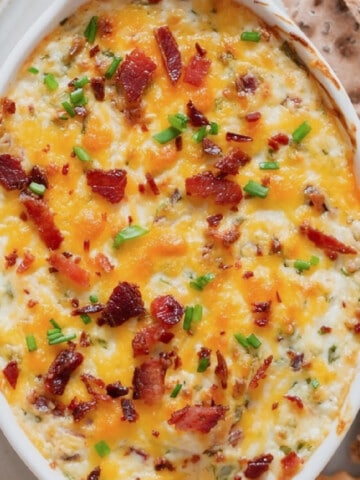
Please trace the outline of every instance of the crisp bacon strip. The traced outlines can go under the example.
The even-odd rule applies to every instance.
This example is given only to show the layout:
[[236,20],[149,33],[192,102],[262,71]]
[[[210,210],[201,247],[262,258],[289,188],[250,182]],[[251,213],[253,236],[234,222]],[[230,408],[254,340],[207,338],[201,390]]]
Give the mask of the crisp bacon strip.
[[208,73],[210,69],[211,64],[211,60],[202,55],[196,54],[191,59],[185,70],[184,79],[183,81],[196,87],[200,87],[203,85],[205,78]]
[[251,159],[249,155],[248,155],[240,149],[234,149],[225,156],[221,158],[215,163],[215,167],[219,169],[222,173],[232,175],[238,175],[239,169],[249,163]]
[[87,480],[99,480],[100,478],[101,470],[99,466],[97,466],[94,470],[93,469],[87,477]]
[[77,352],[73,349],[66,349],[61,351],[60,351],[52,363],[46,375],[44,384],[47,391],[54,395],[62,395],[64,392],[71,375],[83,361],[83,355],[79,352]]
[[72,413],[75,422],[78,422],[84,418],[89,412],[95,408],[97,404],[96,400],[84,401],[79,401],[75,398],[74,398],[69,405],[69,409]]
[[264,360],[263,364],[259,367],[251,381],[250,380],[249,387],[250,389],[254,389],[258,387],[259,383],[259,381],[266,378],[266,372],[270,365],[271,365],[273,358],[272,354]]
[[0,154],[0,184],[7,190],[21,190],[27,183],[27,176],[21,165],[21,161],[18,159],[8,154]]
[[152,302],[150,306],[150,312],[153,317],[162,325],[166,327],[170,327],[178,323],[183,315],[184,309],[174,297],[170,295],[163,295],[155,298]]
[[219,379],[221,384],[222,388],[227,389],[228,375],[229,374],[227,364],[225,359],[221,352],[218,350],[216,351],[217,361],[217,365],[215,369],[215,373]]
[[281,133],[277,133],[268,139],[268,145],[272,150],[277,151],[279,150],[281,146],[285,146],[288,145],[290,140],[287,134]]
[[90,83],[91,87],[94,93],[94,96],[97,101],[104,101],[105,97],[105,78],[103,77],[92,77]]
[[269,466],[273,460],[273,454],[266,454],[261,456],[260,456],[248,461],[248,464],[244,474],[246,478],[254,479],[258,478],[269,469]]
[[99,399],[106,399],[105,384],[105,382],[101,379],[94,376],[88,373],[83,373],[80,377],[81,380],[84,384],[88,393],[94,396]]
[[141,355],[145,355],[149,354],[152,347],[154,345],[158,342],[167,343],[175,336],[170,332],[163,326],[159,324],[155,324],[143,328],[136,333],[132,341],[132,345],[134,357]]
[[141,364],[141,365],[135,368],[132,382],[134,390],[133,395],[133,399],[141,399],[148,404],[154,404],[160,401],[165,391],[165,381],[166,367],[165,362],[160,359],[149,359]]
[[63,236],[55,224],[54,220],[54,216],[48,205],[45,201],[26,192],[21,192],[20,197],[21,203],[25,206],[27,213],[37,227],[40,237],[47,247],[54,251],[59,248],[63,240]]
[[195,127],[199,127],[209,125],[210,123],[209,121],[203,113],[196,107],[195,106],[191,100],[187,103],[187,112],[191,125]]
[[312,228],[309,224],[305,223],[300,226],[300,232],[308,237],[308,239],[314,243],[317,247],[330,252],[335,252],[345,254],[356,254],[357,252],[354,248],[345,244],[335,238],[335,237],[325,234],[319,230]]
[[202,433],[208,433],[211,429],[215,427],[220,420],[224,419],[226,410],[224,406],[219,405],[209,406],[203,406],[199,405],[191,406],[187,405],[187,406],[172,413],[168,422],[170,425],[174,425],[177,430],[186,431],[196,431]]
[[16,387],[19,374],[20,373],[19,368],[17,361],[13,360],[14,361],[11,361],[5,366],[3,370],[2,370],[5,377],[12,388],[15,389]]
[[212,172],[208,171],[207,172],[201,173],[192,177],[187,178],[185,182],[187,195],[191,195],[202,198],[215,197],[215,203],[222,205],[228,204],[232,205],[236,205],[242,200],[242,191],[240,186],[236,182],[219,177],[215,177]]
[[144,52],[137,48],[128,54],[118,70],[115,79],[118,86],[124,91],[125,97],[128,103],[133,104],[140,103],[142,96],[146,89],[152,81],[153,73],[156,69],[156,65]]
[[85,270],[76,263],[70,258],[59,253],[52,253],[48,259],[48,261],[53,268],[54,268],[68,279],[78,286],[85,288],[89,287],[90,283],[90,276],[89,272]]
[[106,171],[98,169],[90,170],[86,173],[87,180],[87,184],[91,187],[92,191],[100,195],[113,204],[118,203],[123,199],[127,182],[127,172],[122,169],[113,169]]
[[140,291],[137,285],[126,282],[120,282],[114,289],[102,313],[100,320],[101,321],[113,327],[119,326],[132,317],[137,317],[145,312],[144,306]]
[[180,79],[182,72],[182,66],[181,55],[179,50],[178,45],[173,35],[168,26],[162,26],[155,30],[154,34],[155,38],[160,50],[165,68],[172,84],[175,84]]
[[31,266],[35,260],[35,256],[33,255],[29,252],[25,252],[24,257],[20,264],[18,266],[16,270],[17,274],[21,274],[27,271]]
[[207,155],[217,156],[221,154],[222,152],[222,150],[220,146],[219,146],[209,138],[205,137],[202,141],[202,146],[204,153],[209,154]]
[[243,96],[249,94],[254,94],[258,88],[259,82],[258,80],[253,74],[249,73],[238,77],[235,81],[235,85],[237,92],[239,96]]
[[292,451],[283,458],[281,460],[281,465],[282,469],[285,474],[285,478],[292,478],[298,471],[303,463],[303,459],[300,458],[296,453],[297,452]]
[[127,421],[130,423],[136,422],[139,417],[139,415],[136,410],[133,402],[131,399],[127,399],[123,398],[122,400],[121,398],[121,404],[123,415],[122,419],[123,421]]

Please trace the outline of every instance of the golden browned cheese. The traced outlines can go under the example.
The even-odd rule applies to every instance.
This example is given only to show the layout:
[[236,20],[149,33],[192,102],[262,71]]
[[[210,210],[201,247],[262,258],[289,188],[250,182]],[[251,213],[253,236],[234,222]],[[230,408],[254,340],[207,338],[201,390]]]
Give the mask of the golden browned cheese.
[[[156,479],[219,479],[259,478],[283,480],[293,478],[325,438],[334,423],[343,425],[342,408],[358,362],[360,258],[360,202],[353,171],[353,147],[309,72],[295,64],[281,38],[243,6],[230,0],[165,0],[155,3],[121,0],[91,0],[45,38],[26,61],[2,103],[0,221],[0,368],[0,387],[24,431],[51,465],[71,480]],[[162,304],[165,298],[175,300],[179,311],[164,326],[155,299]],[[11,157],[28,180],[10,190],[8,165]],[[82,361],[61,376],[59,360],[65,351]],[[114,398],[105,386],[122,383],[125,396]],[[80,316],[74,310],[93,305],[100,311]],[[116,322],[112,317],[122,307],[130,314]],[[166,141],[157,135],[165,131],[174,137]],[[100,189],[99,172],[109,174]],[[18,370],[17,382],[9,372],[14,365]],[[29,175],[35,165],[42,175]],[[130,301],[124,293],[131,283]],[[139,338],[149,343],[140,349]],[[54,376],[64,388],[59,392]],[[92,39],[88,24],[95,26]],[[168,36],[163,44],[159,31]]]

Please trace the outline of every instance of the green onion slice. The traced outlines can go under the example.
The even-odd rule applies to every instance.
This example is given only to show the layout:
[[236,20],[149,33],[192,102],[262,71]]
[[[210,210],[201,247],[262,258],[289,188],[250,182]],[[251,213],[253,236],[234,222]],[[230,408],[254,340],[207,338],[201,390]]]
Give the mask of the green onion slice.
[[30,334],[26,336],[26,344],[29,352],[32,352],[37,350],[37,343],[35,338],[34,335]]
[[247,350],[250,348],[258,349],[262,344],[255,334],[251,334],[247,337],[241,333],[237,333],[233,335],[240,345],[241,345]]
[[33,66],[31,66],[28,68],[28,72],[33,74],[37,74],[39,73],[39,69]]
[[304,260],[298,259],[294,261],[294,268],[299,271],[297,272],[302,272],[310,269],[312,265],[310,261],[308,261]]
[[196,322],[200,322],[202,318],[203,312],[203,308],[201,304],[197,304],[193,307],[192,320],[192,321]]
[[87,325],[87,324],[91,323],[91,319],[89,315],[87,314],[81,314],[80,317],[85,325]]
[[75,106],[83,106],[87,104],[87,99],[85,96],[84,91],[82,87],[80,87],[71,92],[70,93],[70,100],[72,105]]
[[58,324],[52,317],[49,321],[53,327],[53,328],[61,330],[61,328],[59,324]]
[[208,357],[204,357],[200,359],[198,364],[197,371],[201,373],[206,371],[209,366],[210,362],[210,360]]
[[312,128],[310,124],[306,121],[304,121],[300,126],[296,128],[294,132],[292,134],[292,138],[295,143],[300,143],[310,132]]
[[81,88],[83,87],[90,82],[89,78],[86,76],[84,76],[78,79],[73,80],[72,84],[73,84],[75,88]]
[[35,182],[31,182],[29,185],[29,189],[34,193],[40,196],[43,196],[46,190],[46,186],[42,184]]
[[74,333],[75,334],[61,335],[60,337],[48,339],[48,341],[49,345],[53,345],[62,343],[70,341],[76,338],[76,334]]
[[75,117],[76,115],[76,113],[72,105],[68,101],[64,101],[63,103],[62,101],[62,105],[64,109],[71,117]]
[[242,41],[252,42],[256,42],[257,43],[260,41],[261,37],[261,33],[256,31],[244,31],[243,33],[242,31],[241,37],[240,37]]
[[129,225],[131,226],[125,228],[116,234],[113,244],[114,248],[119,248],[121,244],[125,242],[126,241],[135,239],[141,237],[149,232],[149,230],[143,227],[136,225]]
[[73,149],[74,154],[82,161],[87,162],[91,160],[91,157],[89,153],[82,147],[78,146],[74,146]]
[[168,115],[168,119],[171,126],[172,127],[182,132],[187,128],[188,118],[185,114],[179,113],[172,115]]
[[89,297],[90,302],[93,303],[98,303],[99,301],[99,300],[98,296],[94,294],[90,294]]
[[56,91],[59,86],[59,85],[54,75],[50,73],[46,73],[45,75],[44,73],[44,80],[43,78],[44,83],[50,91]]
[[247,184],[244,187],[244,191],[250,195],[262,198],[266,198],[270,189],[267,187],[253,180],[249,180]]
[[106,71],[105,73],[105,77],[110,80],[115,73],[119,65],[122,60],[122,57],[118,56],[114,56],[110,65]]
[[169,142],[177,137],[181,134],[181,131],[176,128],[172,127],[169,127],[154,135],[153,136],[153,137],[157,142],[161,144],[165,144]]
[[170,394],[171,399],[172,398],[176,398],[180,392],[182,388],[183,384],[179,383],[174,387],[174,388]]
[[110,447],[109,446],[106,441],[102,440],[93,445],[96,451],[100,457],[104,457],[108,455],[111,451]]
[[219,125],[215,122],[210,122],[209,130],[209,134],[213,135],[217,135],[219,132]]
[[93,16],[90,20],[84,32],[84,36],[87,40],[90,43],[94,43],[96,37],[98,26],[98,18],[97,16]]
[[186,306],[185,309],[185,313],[183,323],[183,328],[185,331],[189,331],[190,330],[193,317],[194,306]]
[[202,291],[210,282],[214,280],[215,276],[213,273],[206,273],[205,275],[199,276],[194,280],[190,282],[190,286],[194,289],[200,291]]
[[261,345],[262,344],[260,340],[256,337],[256,335],[252,333],[252,334],[249,335],[246,340],[247,340],[248,344],[252,347],[256,349],[258,349]]
[[262,170],[276,170],[280,168],[279,163],[276,161],[265,161],[267,162],[262,162],[259,164],[259,168]]
[[198,129],[193,135],[192,138],[198,143],[202,142],[202,141],[207,135],[207,127],[208,126],[204,125]]

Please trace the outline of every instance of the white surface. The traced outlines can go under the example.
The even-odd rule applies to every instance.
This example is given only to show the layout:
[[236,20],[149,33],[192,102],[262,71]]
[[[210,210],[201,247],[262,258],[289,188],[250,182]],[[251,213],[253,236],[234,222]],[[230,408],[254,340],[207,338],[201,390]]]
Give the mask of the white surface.
[[[27,29],[41,13],[45,9],[55,0],[0,0],[0,65],[4,60],[8,56],[17,41]],[[2,470],[0,474],[0,479],[13,480],[36,480],[35,476],[30,473],[11,448],[1,432],[0,433],[0,463]],[[351,463],[349,453],[349,442],[356,432],[360,432],[360,414],[354,426],[345,440],[338,453],[327,468],[327,472],[330,473],[340,469],[346,470],[355,475],[360,476],[360,465],[355,465]],[[277,3],[281,3],[281,0],[276,0]]]

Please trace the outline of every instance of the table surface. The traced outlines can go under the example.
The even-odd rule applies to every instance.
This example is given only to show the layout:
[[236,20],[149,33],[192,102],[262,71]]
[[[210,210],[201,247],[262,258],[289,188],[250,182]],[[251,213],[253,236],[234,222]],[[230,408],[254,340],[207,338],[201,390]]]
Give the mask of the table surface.
[[[2,63],[23,33],[53,0],[0,0],[0,63]],[[18,457],[11,447],[2,433],[0,431],[0,463],[2,471],[0,478],[8,480],[36,480],[35,476],[31,473]],[[352,441],[360,430],[360,413],[353,426],[336,454],[327,467],[326,473],[330,474],[340,470],[345,470],[354,475],[360,477],[360,464],[353,464],[350,458],[349,446]],[[274,0],[276,1],[281,4],[281,0]]]

